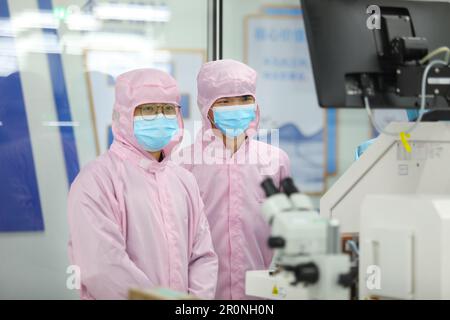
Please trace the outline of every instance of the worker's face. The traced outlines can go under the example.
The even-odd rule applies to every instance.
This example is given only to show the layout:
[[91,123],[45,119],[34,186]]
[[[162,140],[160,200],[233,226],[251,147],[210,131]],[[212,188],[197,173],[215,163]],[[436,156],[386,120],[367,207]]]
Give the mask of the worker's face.
[[253,96],[249,95],[243,95],[245,96],[227,97],[221,98],[215,101],[213,105],[211,107],[208,112],[208,116],[210,120],[213,127],[215,127],[214,122],[214,117],[213,108],[217,107],[221,107],[239,105],[244,105],[251,104],[255,103],[255,100]]
[[134,113],[134,134],[139,144],[145,150],[151,152],[159,152],[167,145],[178,131],[179,127],[177,116],[177,106],[165,103],[151,103],[149,104],[142,104],[135,108]]

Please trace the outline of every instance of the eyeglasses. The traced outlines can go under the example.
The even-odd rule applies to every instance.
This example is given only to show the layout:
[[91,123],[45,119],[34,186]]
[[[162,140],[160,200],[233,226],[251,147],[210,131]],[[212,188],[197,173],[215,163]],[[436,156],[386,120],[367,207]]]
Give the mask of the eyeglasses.
[[146,104],[148,105],[144,105],[138,106],[139,113],[145,121],[146,120],[151,120],[155,119],[158,115],[160,113],[161,113],[167,118],[171,118],[176,117],[177,111],[178,106],[170,104]]

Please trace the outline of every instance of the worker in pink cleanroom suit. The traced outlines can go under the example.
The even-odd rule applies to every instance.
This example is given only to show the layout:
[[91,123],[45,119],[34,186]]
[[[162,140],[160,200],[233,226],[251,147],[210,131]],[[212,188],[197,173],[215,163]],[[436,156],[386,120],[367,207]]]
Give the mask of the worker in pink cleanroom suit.
[[163,287],[209,299],[214,297],[216,288],[218,264],[197,183],[193,175],[170,160],[170,154],[182,139],[183,123],[179,110],[180,96],[176,82],[171,76],[161,71],[150,69],[139,69],[122,74],[117,78],[112,129],[114,134],[114,141],[108,151],[83,168],[71,186],[68,202],[68,215],[70,231],[69,252],[71,262],[80,267],[81,279],[81,297],[87,299],[125,299],[130,288],[148,288]]
[[249,270],[259,270],[266,269],[271,265],[272,252],[268,247],[267,242],[270,235],[270,229],[261,212],[261,206],[265,196],[260,184],[267,177],[272,177],[278,187],[282,179],[290,175],[290,163],[287,154],[275,146],[253,139],[257,132],[260,116],[260,112],[256,95],[256,72],[245,64],[232,60],[219,60],[204,64],[197,77],[198,92],[198,104],[202,118],[203,126],[192,145],[173,155],[173,159],[193,173],[197,180],[205,207],[205,212],[209,222],[215,250],[219,258],[219,272],[216,299],[244,299],[251,298],[245,295],[245,272]]

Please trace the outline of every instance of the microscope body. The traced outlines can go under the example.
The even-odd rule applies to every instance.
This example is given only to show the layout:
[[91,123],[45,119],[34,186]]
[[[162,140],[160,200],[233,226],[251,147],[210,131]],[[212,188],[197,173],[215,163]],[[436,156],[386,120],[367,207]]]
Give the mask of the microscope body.
[[267,243],[274,251],[274,260],[275,270],[255,271],[249,271],[246,275],[246,294],[255,296],[273,299],[350,299],[350,256],[341,253],[339,228],[337,222],[322,217],[314,209],[308,196],[293,191],[289,196],[284,193],[275,193],[268,196],[262,207],[262,213],[271,226],[271,235]]

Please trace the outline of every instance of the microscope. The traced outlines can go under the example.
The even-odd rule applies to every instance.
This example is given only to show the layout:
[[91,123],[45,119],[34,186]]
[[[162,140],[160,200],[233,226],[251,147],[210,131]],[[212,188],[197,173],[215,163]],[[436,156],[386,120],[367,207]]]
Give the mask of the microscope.
[[320,216],[314,209],[309,197],[299,192],[291,178],[286,178],[281,181],[282,192],[276,188],[272,179],[267,177],[261,184],[267,198],[262,206],[262,213],[271,227],[271,234],[268,240],[268,246],[274,250],[273,270],[247,271],[246,276],[246,295],[272,299],[350,299],[350,288],[357,276],[357,272],[352,270],[349,255],[341,253],[339,226],[338,222]]

